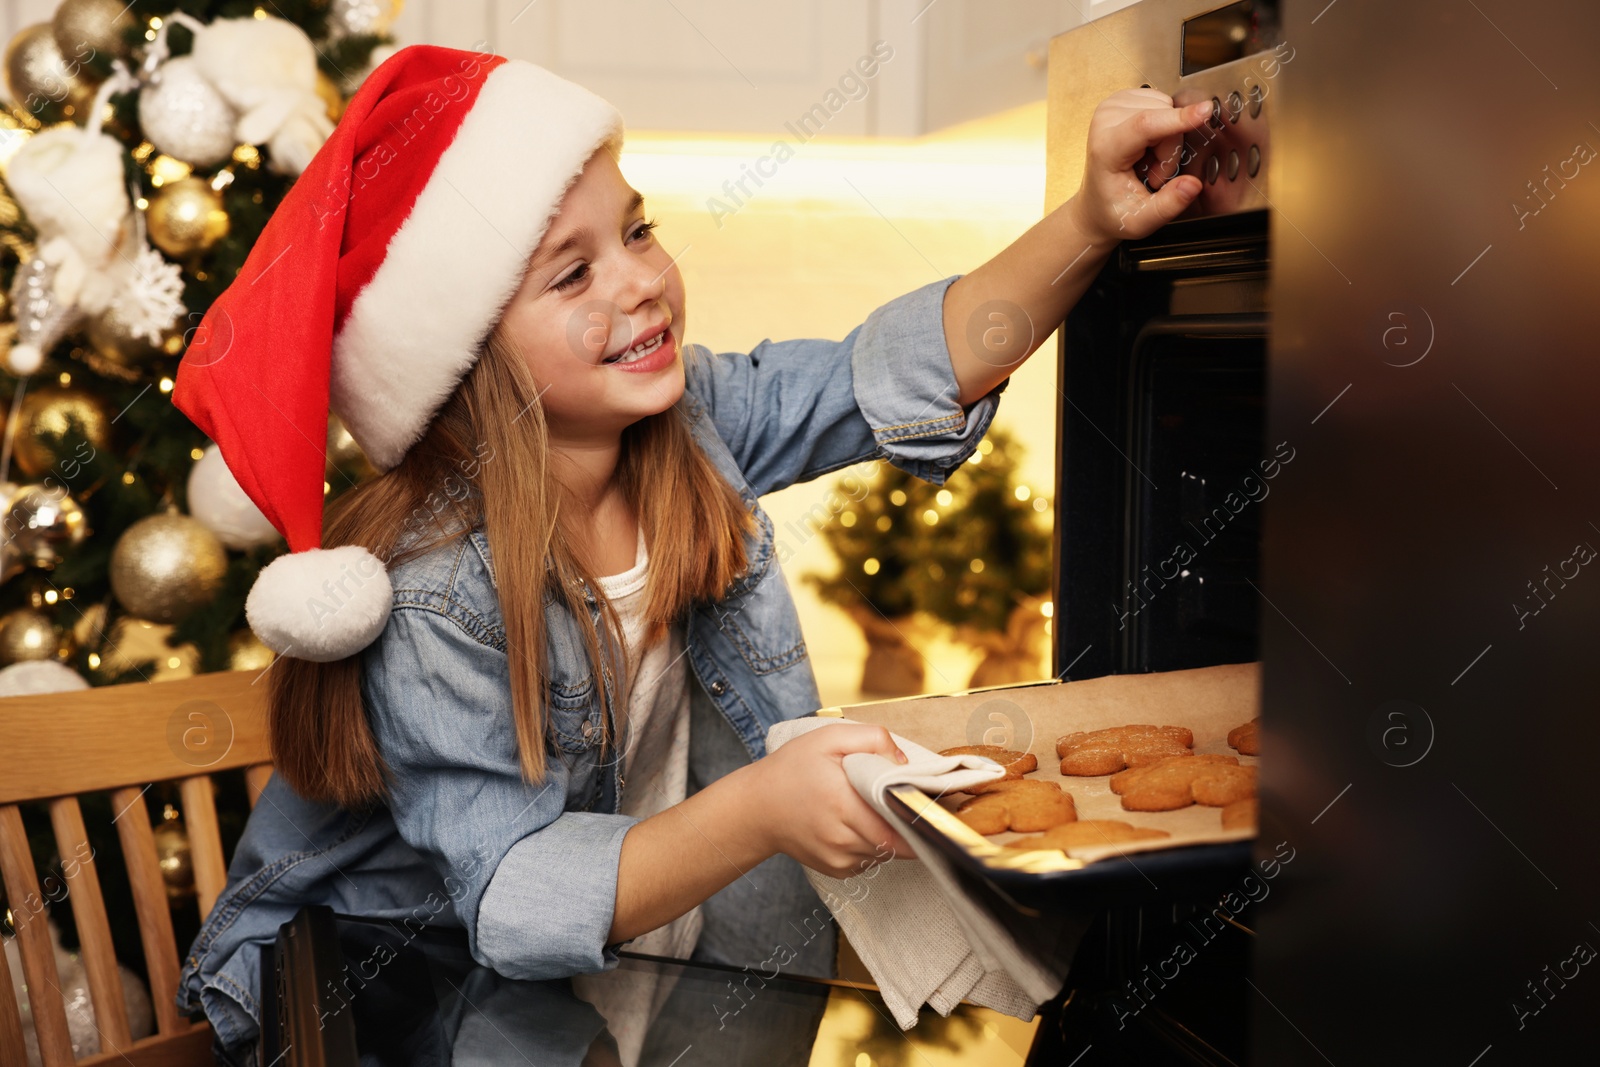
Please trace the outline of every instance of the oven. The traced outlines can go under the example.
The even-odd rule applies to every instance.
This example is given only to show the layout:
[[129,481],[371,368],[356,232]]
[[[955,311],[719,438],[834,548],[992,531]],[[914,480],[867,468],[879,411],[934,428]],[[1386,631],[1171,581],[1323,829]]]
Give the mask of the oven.
[[[1203,180],[1203,193],[1183,216],[1144,240],[1123,242],[1075,307],[1060,332],[1054,666],[1068,680],[1254,661],[1259,658],[1262,505],[1294,455],[1269,443],[1266,432],[1270,273],[1271,123],[1277,108],[1276,81],[1287,59],[1275,0],[1218,5],[1214,0],[1146,0],[1053,39],[1050,57],[1048,187],[1051,209],[1075,191],[1081,178],[1086,130],[1095,105],[1116,89],[1144,85],[1170,93],[1179,106],[1214,100],[1212,123],[1186,137],[1176,167]],[[1108,908],[1075,957],[1065,1007],[1051,1022],[1067,1060],[1082,1050],[1088,1062],[1240,1064],[1248,1058],[1248,971],[1253,938],[1246,919],[1222,923],[1213,918],[1217,888],[1249,873],[1237,853],[1191,849],[1191,877],[1168,877],[1157,900]],[[1175,968],[1174,946],[1195,944],[1197,929],[1206,935],[1192,961]]]
[[1593,1058],[1600,856],[1589,843],[1600,796],[1587,788],[1600,722],[1591,712],[1599,685],[1600,582],[1585,576],[1600,540],[1596,484],[1599,306],[1588,293],[1600,271],[1600,121],[1599,8],[1560,0],[1450,2],[1145,0],[1052,40],[1047,208],[1076,191],[1089,112],[1111,90],[1148,83],[1184,103],[1214,99],[1219,126],[1191,141],[1180,162],[1206,184],[1195,208],[1148,239],[1122,246],[1062,328],[1055,668],[1072,679],[1259,658],[1262,666],[1261,828],[1254,859],[1284,848],[1296,857],[1262,900],[1176,977],[1163,970],[1199,907],[1192,898],[1113,910],[1075,960],[1060,1049],[1092,1062],[1540,1064]]

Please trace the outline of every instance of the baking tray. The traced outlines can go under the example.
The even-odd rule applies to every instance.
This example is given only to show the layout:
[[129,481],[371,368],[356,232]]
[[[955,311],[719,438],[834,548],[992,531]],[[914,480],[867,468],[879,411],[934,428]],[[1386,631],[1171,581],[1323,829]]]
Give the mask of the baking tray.
[[881,725],[935,751],[961,744],[994,743],[1035,753],[1040,767],[1026,777],[1059,782],[1073,795],[1079,819],[1116,819],[1169,832],[1171,838],[1065,852],[1004,847],[1025,834],[979,835],[950,810],[968,794],[932,797],[911,786],[892,787],[885,802],[909,823],[912,831],[946,858],[965,888],[977,898],[1006,902],[1023,913],[1076,913],[1157,901],[1198,900],[1227,888],[1248,873],[1252,860],[1254,831],[1221,829],[1219,808],[1198,806],[1171,812],[1127,812],[1109,789],[1109,777],[1061,776],[1053,744],[1061,733],[1136,723],[1185,726],[1195,734],[1194,752],[1236,755],[1242,765],[1259,760],[1237,754],[1226,744],[1227,731],[1259,713],[1259,663],[1246,663],[1168,672],[1112,676],[1075,682],[1049,681],[826,709],[823,713]]

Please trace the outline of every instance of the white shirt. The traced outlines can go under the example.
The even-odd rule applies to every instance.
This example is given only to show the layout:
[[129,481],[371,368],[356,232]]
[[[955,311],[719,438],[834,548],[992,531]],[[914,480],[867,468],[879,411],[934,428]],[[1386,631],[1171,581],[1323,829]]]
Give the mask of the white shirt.
[[[617,692],[622,777],[626,780],[619,812],[643,819],[683,801],[687,793],[689,738],[689,683],[682,625],[671,626],[663,639],[648,649],[641,648],[647,625],[643,615],[649,558],[641,529],[634,567],[619,574],[595,578],[619,616],[631,671]],[[573,978],[575,992],[600,1010],[618,1044],[623,1065],[635,1064],[646,1032],[674,983],[657,981],[654,974],[623,975],[614,970],[601,980],[583,974]],[[687,960],[697,944],[704,921],[699,905],[682,916],[625,944],[630,951]]]

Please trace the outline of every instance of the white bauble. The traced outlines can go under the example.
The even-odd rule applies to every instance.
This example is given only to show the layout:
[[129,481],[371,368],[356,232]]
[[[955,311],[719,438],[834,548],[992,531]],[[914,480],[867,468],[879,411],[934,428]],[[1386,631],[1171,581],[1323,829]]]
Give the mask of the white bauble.
[[203,75],[197,62],[190,56],[180,56],[165,63],[157,69],[151,83],[141,91],[139,99],[139,121],[145,135],[158,149],[197,168],[208,168],[230,157],[237,144],[235,133],[237,114],[224,96]]
[[[80,954],[62,949],[59,931],[53,919],[41,911],[31,917],[44,919],[50,939],[74,1057],[79,1059],[100,1053],[100,1038],[88,985],[86,971]],[[154,1030],[153,1010],[149,995],[142,981],[127,967],[118,962],[117,968],[121,981],[131,1037],[136,1040],[150,1035]],[[21,1011],[27,1067],[40,1067],[37,1038],[15,938],[8,938],[4,947],[12,979],[12,991]]]
[[270,543],[281,535],[240,486],[225,461],[218,446],[214,442],[206,448],[202,457],[191,470],[187,485],[189,513],[229,548],[243,550]]
[[70,691],[89,688],[89,682],[75,670],[55,660],[32,660],[15,663],[0,669],[0,697]]

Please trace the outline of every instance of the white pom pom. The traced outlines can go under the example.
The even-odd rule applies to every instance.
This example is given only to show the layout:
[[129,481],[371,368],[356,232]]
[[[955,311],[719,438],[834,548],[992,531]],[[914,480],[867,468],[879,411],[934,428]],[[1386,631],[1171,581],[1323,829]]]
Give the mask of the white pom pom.
[[392,602],[392,590],[384,564],[364,547],[352,545],[326,549],[314,549],[282,555],[263,568],[245,601],[248,626],[262,642],[279,654],[319,662],[335,661],[359,652],[377,638],[387,622]]
[[7,362],[11,373],[20,376],[35,373],[42,366],[43,356],[39,348],[32,343],[19,343],[10,349]]
[[187,496],[190,514],[230,548],[244,550],[272,542],[282,536],[240,486],[228,467],[219,447],[214,443],[209,445],[191,470],[187,484]]
[[62,692],[89,688],[89,683],[80,673],[55,660],[36,660],[16,663],[0,669],[0,696],[10,696]]

